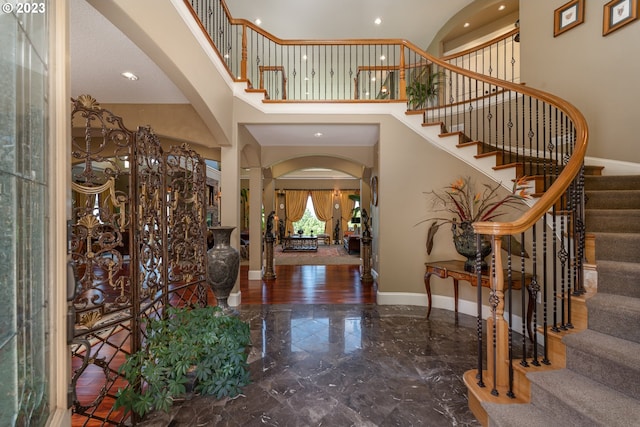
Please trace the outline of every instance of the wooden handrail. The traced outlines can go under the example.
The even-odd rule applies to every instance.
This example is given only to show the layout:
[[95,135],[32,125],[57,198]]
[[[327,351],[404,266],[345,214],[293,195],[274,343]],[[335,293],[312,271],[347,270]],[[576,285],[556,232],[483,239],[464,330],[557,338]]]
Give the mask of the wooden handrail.
[[285,70],[283,66],[259,66],[259,73],[260,77],[259,84],[259,89],[264,89],[264,72],[267,71],[276,72],[274,73],[281,72],[282,74],[282,87],[283,95],[282,99],[285,100],[287,99],[286,90],[286,85],[287,79],[285,74]]
[[493,84],[500,87],[544,101],[556,107],[567,114],[573,123],[576,133],[575,149],[568,163],[558,177],[540,199],[517,220],[509,222],[477,222],[472,225],[476,233],[497,236],[511,235],[520,233],[532,227],[555,203],[566,191],[574,178],[581,169],[586,153],[588,141],[588,128],[586,120],[580,111],[573,105],[567,101],[547,92],[466,70],[449,64],[441,59],[430,56],[412,43],[404,41],[405,46],[417,52],[443,68],[453,70],[458,73],[471,78]]
[[[493,85],[497,87],[546,102],[564,112],[571,120],[575,129],[575,146],[572,156],[558,177],[539,200],[519,218],[511,222],[482,222],[474,223],[474,229],[477,233],[497,236],[510,235],[522,232],[529,228],[553,206],[567,190],[573,179],[579,172],[583,163],[588,141],[588,127],[584,117],[577,108],[568,102],[552,94],[526,86],[488,76],[452,65],[446,61],[454,56],[442,58],[434,57],[411,42],[403,39],[355,39],[333,40],[286,40],[278,38],[245,19],[236,19],[231,16],[224,0],[220,0],[228,20],[232,25],[243,25],[241,78],[247,80],[246,67],[247,27],[273,42],[284,46],[299,45],[303,46],[354,45],[397,45],[410,50],[431,63],[465,77]],[[401,49],[400,83],[400,98],[406,101],[405,58],[404,49]],[[518,32],[517,28],[500,37],[505,38]],[[184,0],[194,16],[199,21],[189,4],[189,0]],[[493,40],[485,43],[476,49],[492,44]],[[470,51],[466,50],[455,55],[462,55]],[[294,99],[287,102],[301,102]]]
[[390,65],[388,66],[358,66],[357,70],[356,75],[360,74],[361,71],[395,71],[400,69],[400,65]]
[[506,39],[520,32],[518,28],[517,28],[506,33],[496,37],[486,42],[468,49],[452,54],[440,57],[443,61],[448,61],[483,50],[483,49]]

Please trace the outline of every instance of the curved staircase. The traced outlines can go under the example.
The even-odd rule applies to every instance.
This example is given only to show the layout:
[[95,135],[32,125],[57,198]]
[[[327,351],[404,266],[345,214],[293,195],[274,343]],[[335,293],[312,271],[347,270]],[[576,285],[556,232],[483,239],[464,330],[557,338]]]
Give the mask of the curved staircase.
[[640,322],[640,215],[640,176],[585,176],[586,206],[585,216],[587,232],[595,237],[595,258],[598,277],[596,293],[586,299],[588,322],[585,329],[578,328],[561,334],[566,366],[561,369],[527,373],[526,377],[530,384],[530,403],[512,404],[483,403],[488,425],[505,427],[510,426],[635,426],[640,422]]

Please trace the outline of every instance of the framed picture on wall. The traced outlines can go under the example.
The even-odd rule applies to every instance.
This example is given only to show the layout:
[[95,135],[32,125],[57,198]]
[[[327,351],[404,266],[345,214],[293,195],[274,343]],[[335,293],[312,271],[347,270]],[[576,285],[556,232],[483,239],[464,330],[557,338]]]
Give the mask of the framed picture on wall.
[[637,19],[637,12],[638,0],[612,0],[604,5],[603,22],[603,37],[631,22]]
[[585,0],[572,0],[558,8],[554,12],[554,37],[555,37],[584,22],[584,4]]

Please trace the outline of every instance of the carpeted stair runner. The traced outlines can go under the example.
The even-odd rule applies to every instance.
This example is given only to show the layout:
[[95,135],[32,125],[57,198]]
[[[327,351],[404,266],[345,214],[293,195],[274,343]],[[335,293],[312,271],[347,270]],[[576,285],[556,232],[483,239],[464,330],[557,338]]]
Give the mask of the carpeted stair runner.
[[[600,261],[610,260],[619,262],[640,263],[640,233],[616,233],[600,232],[598,233],[591,233],[596,236],[597,244],[596,250],[597,252],[596,258]],[[624,247],[624,251],[619,249]],[[602,269],[599,266],[598,270]]]
[[591,209],[587,208],[585,212],[585,223],[593,225],[587,225],[588,231],[593,232],[631,233],[640,233],[640,209]]
[[483,404],[488,413],[490,426],[529,426],[533,427],[557,425],[576,426],[640,426],[640,176],[587,176],[585,181],[586,205],[586,232],[595,234],[596,266],[598,274],[597,294],[587,300],[588,326],[586,330],[565,336],[567,367],[559,370],[531,373],[527,375],[531,383],[531,403],[516,405]]

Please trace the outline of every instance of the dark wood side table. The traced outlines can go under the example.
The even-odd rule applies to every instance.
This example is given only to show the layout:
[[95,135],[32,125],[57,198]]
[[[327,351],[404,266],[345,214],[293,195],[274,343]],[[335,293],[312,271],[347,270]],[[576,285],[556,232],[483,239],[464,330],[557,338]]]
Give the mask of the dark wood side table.
[[[445,261],[437,261],[425,263],[426,269],[424,280],[426,290],[428,298],[428,307],[427,318],[429,318],[431,310],[432,304],[431,288],[430,283],[431,276],[436,276],[443,279],[452,278],[454,287],[454,303],[456,317],[458,312],[459,281],[464,281],[469,282],[472,286],[476,286],[477,278],[476,273],[469,272],[464,269],[464,261],[456,260],[447,260]],[[527,295],[528,301],[526,316],[527,320],[527,331],[532,338],[531,324],[534,305],[534,300]],[[512,270],[512,289],[520,290],[522,287],[521,273]],[[490,288],[490,277],[484,272],[481,278],[482,287]],[[527,273],[524,280],[527,287],[532,281],[532,275]],[[504,274],[505,282],[507,279],[508,273],[505,269]],[[507,290],[505,285],[505,291]]]

